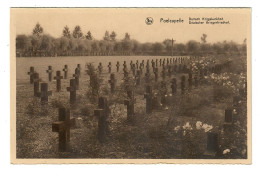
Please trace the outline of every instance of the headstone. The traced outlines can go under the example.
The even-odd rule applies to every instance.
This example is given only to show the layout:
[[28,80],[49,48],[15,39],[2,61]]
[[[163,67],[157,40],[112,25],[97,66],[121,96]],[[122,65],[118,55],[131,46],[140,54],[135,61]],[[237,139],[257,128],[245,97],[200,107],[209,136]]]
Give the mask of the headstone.
[[115,75],[113,72],[110,76],[110,80],[108,81],[111,87],[111,93],[113,94],[115,92],[116,82],[118,80],[115,79]]
[[70,110],[65,108],[59,108],[58,121],[53,123],[52,124],[52,132],[58,132],[59,136],[59,146],[58,148],[60,152],[64,152],[69,150],[70,133],[70,129],[75,126],[75,119],[70,119]]
[[52,95],[52,91],[48,91],[48,83],[41,83],[41,92],[39,92],[37,93],[37,97],[40,97],[41,98],[41,102],[44,103],[48,102],[48,96]]
[[71,92],[70,93],[70,103],[72,104],[76,102],[76,89],[77,91],[76,87],[76,83],[75,79],[70,79],[70,87],[67,87],[67,91]]
[[30,84],[33,84],[33,77],[35,70],[34,72],[34,67],[30,67],[30,72],[29,70],[28,75],[30,75]]
[[45,71],[48,73],[48,78],[51,83],[52,80],[52,75],[53,69],[52,71],[52,66],[48,66],[48,70]]
[[64,70],[63,68],[64,74],[64,79],[67,79],[68,71],[68,65],[64,65]]
[[63,76],[61,76],[61,72],[60,71],[56,71],[56,76],[53,78],[57,81],[56,84],[56,89],[58,93],[61,89],[61,79],[63,79]]
[[75,68],[75,74],[74,72],[73,77],[75,78],[76,86],[77,91],[79,88],[79,72],[78,68]]
[[99,100],[98,105],[98,109],[94,110],[94,115],[98,117],[98,133],[97,137],[99,141],[100,142],[102,143],[106,141],[106,137],[108,130],[108,124],[107,119],[109,115],[109,109],[107,99],[104,97],[100,97]]

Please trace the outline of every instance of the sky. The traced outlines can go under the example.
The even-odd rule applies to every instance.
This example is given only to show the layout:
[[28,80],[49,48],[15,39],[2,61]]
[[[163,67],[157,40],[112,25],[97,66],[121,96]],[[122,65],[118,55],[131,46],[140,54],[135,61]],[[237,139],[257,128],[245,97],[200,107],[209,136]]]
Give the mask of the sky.
[[[127,31],[130,35],[131,39],[135,39],[143,43],[146,42],[161,42],[165,39],[174,39],[178,43],[184,43],[190,40],[195,40],[200,41],[202,34],[207,34],[207,42],[210,43],[226,41],[233,41],[241,44],[245,38],[250,38],[250,28],[251,22],[249,9],[188,9],[166,8],[162,9],[158,8],[150,8],[146,9],[136,8],[130,8],[126,9],[120,8],[116,8],[112,9],[108,8],[56,8],[13,8],[11,11],[11,25],[13,25],[14,33],[16,35],[23,34],[30,35],[37,22],[43,27],[45,34],[48,34],[54,37],[61,37],[63,28],[67,25],[72,33],[72,31],[76,25],[80,26],[84,34],[90,31],[95,39],[99,40],[102,39],[106,30],[110,32],[115,31],[117,35],[117,39],[122,39]],[[216,17],[223,18],[223,21],[229,21],[229,24],[189,24],[189,18],[211,18],[209,17],[215,18]],[[161,18],[174,20],[183,19],[184,23],[165,23],[160,21]],[[147,17],[152,17],[154,21],[152,25],[147,25],[145,21]]]

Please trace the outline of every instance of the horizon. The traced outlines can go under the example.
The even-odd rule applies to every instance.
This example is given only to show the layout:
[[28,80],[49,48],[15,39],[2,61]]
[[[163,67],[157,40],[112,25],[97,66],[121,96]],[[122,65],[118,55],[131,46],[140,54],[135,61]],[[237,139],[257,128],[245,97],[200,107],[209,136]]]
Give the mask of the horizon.
[[[116,39],[118,41],[124,38],[125,33],[129,33],[131,39],[139,41],[141,43],[149,43],[162,42],[166,39],[171,39],[175,40],[175,43],[186,43],[191,40],[200,41],[201,34],[207,34],[207,43],[214,43],[226,41],[231,42],[232,41],[239,44],[243,43],[244,39],[248,39],[247,34],[248,19],[243,10],[239,12],[239,9],[226,9],[228,14],[218,9],[193,9],[192,13],[188,13],[189,9],[151,9],[142,12],[142,8],[130,8],[126,9],[114,8],[89,8],[85,9],[65,8],[25,8],[21,9],[11,9],[15,23],[16,36],[19,35],[32,35],[32,30],[38,22],[43,27],[43,33],[56,38],[62,37],[62,31],[66,25],[69,27],[71,34],[77,24],[80,26],[84,37],[89,30],[95,40],[102,40],[106,30],[110,32],[114,31],[117,34]],[[189,17],[196,18],[222,17],[226,20],[230,21],[230,24],[188,24]],[[180,19],[184,20],[184,23],[163,23],[161,19],[168,20],[176,20]],[[148,25],[144,22],[147,17],[152,17],[154,21],[153,25]]]

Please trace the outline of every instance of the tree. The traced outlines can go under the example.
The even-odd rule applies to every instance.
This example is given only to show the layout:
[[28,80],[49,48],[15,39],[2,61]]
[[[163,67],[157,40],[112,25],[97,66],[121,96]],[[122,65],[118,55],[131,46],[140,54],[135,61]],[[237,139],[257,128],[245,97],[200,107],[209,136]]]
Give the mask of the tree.
[[69,29],[67,25],[66,25],[63,30],[63,37],[71,38],[70,30]]
[[88,40],[92,40],[93,39],[92,35],[90,31],[89,30],[86,36],[87,41]]
[[206,41],[207,35],[205,34],[203,34],[201,38],[202,43],[206,43]]
[[125,33],[125,37],[124,40],[130,40],[130,35],[127,33]]
[[43,28],[41,27],[39,23],[37,23],[33,30],[33,35],[38,36],[36,37],[40,37],[40,36],[43,32]]
[[16,49],[18,50],[27,51],[30,47],[31,49],[31,43],[29,38],[25,35],[18,35],[16,38]]
[[158,42],[157,42],[152,45],[152,49],[154,53],[154,54],[158,55],[161,54],[161,53],[163,49],[163,44]]
[[47,51],[45,52],[50,52],[54,47],[53,38],[51,36],[47,35],[43,35],[41,39],[40,49],[43,50]]
[[111,32],[110,37],[111,41],[114,41],[112,42],[116,41],[116,34],[113,30],[112,33]]
[[196,41],[192,40],[188,42],[187,45],[187,51],[190,53],[198,53],[199,45],[200,44]]
[[84,35],[83,34],[81,30],[81,28],[78,24],[74,29],[73,33],[73,37],[76,38],[80,38]]
[[110,39],[109,33],[110,32],[106,31],[104,37],[102,38],[106,41],[109,41]]

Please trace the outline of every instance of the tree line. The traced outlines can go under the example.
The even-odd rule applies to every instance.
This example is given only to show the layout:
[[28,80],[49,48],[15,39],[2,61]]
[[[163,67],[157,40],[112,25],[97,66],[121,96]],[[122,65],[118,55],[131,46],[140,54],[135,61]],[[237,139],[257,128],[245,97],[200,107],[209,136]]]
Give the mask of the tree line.
[[207,43],[207,35],[203,33],[200,42],[193,40],[191,40],[186,43],[178,43],[171,39],[166,39],[162,42],[148,43],[141,43],[136,40],[131,38],[129,33],[125,33],[124,39],[117,39],[117,35],[115,31],[110,32],[106,30],[102,40],[96,40],[89,30],[85,36],[78,24],[71,33],[68,26],[65,26],[62,32],[62,37],[56,38],[44,33],[43,29],[38,22],[32,31],[32,35],[16,35],[16,53],[17,57],[53,56],[76,56],[99,55],[168,55],[166,56],[175,55],[197,55],[214,54],[237,53],[246,52],[246,38],[242,44],[238,44],[232,41],[226,41],[210,44],[212,43]]

